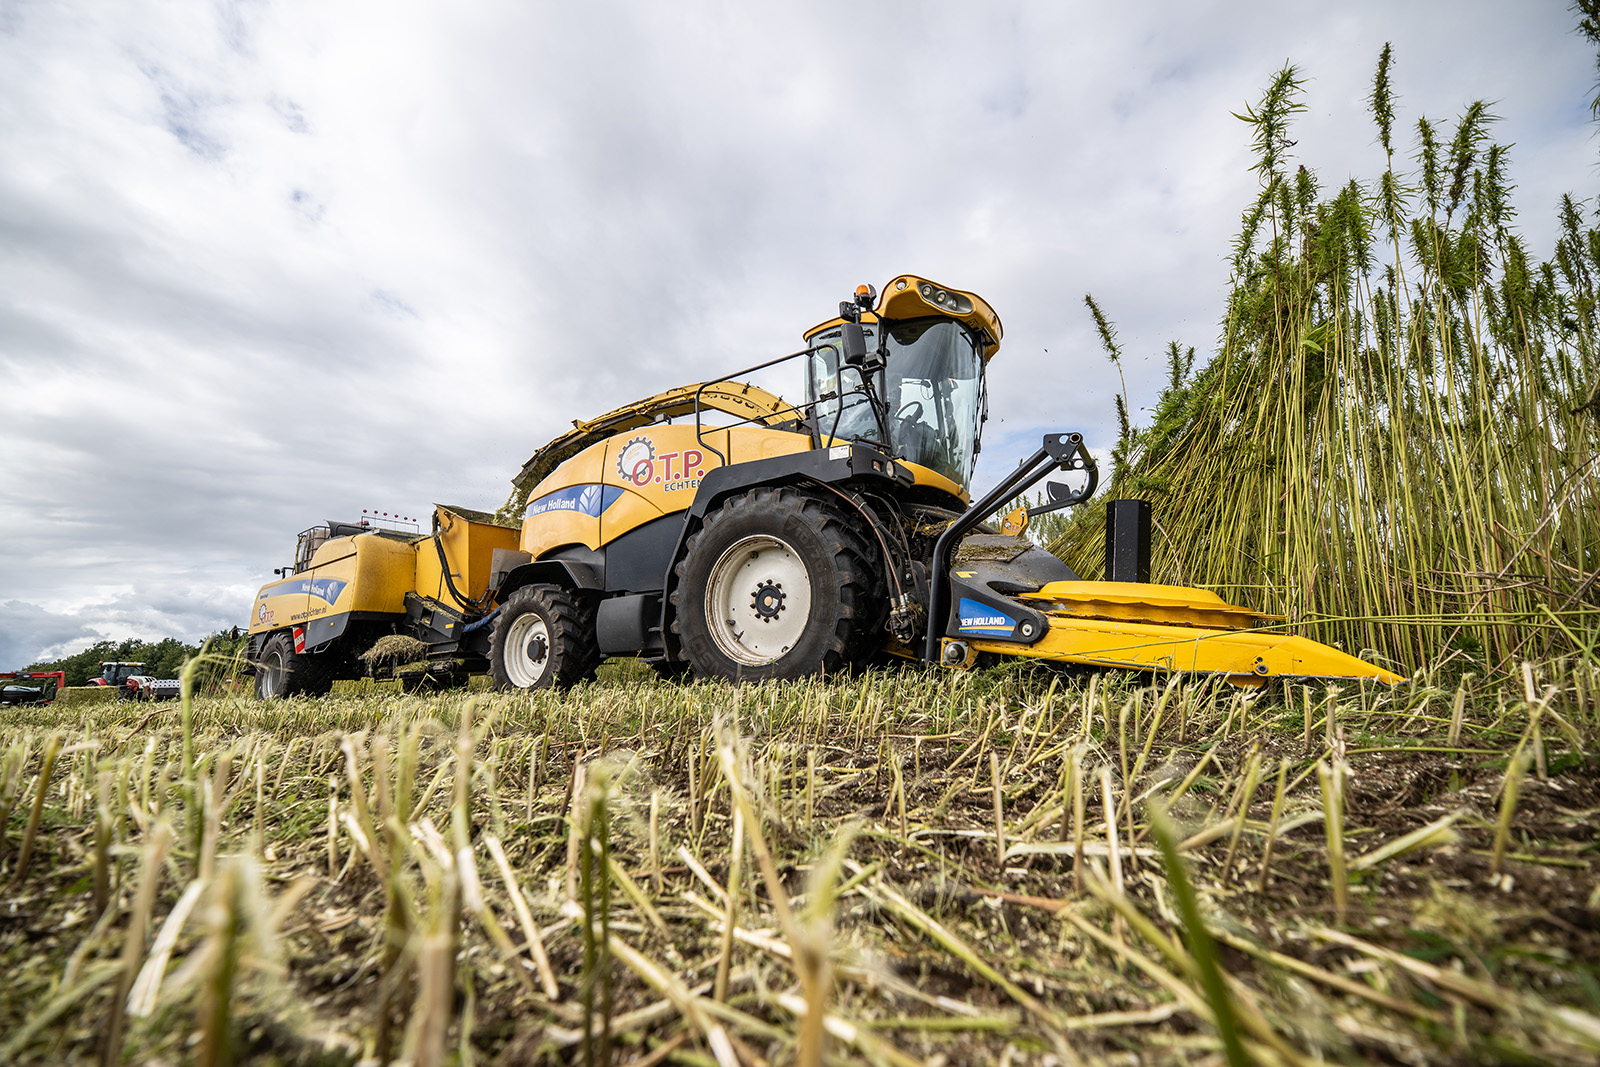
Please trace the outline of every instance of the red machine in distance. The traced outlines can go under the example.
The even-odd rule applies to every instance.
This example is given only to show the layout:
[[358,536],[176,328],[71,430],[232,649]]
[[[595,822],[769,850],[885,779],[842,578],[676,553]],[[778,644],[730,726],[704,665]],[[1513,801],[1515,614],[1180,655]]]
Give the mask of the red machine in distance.
[[21,671],[17,672],[0,672],[0,705],[47,705],[53,702],[66,685],[65,672],[38,672]]
[[90,680],[89,685],[118,687],[119,698],[151,700],[160,699],[175,699],[181,695],[181,682],[175,679],[158,679],[145,672],[147,664],[142,661],[101,661],[102,672],[100,676]]

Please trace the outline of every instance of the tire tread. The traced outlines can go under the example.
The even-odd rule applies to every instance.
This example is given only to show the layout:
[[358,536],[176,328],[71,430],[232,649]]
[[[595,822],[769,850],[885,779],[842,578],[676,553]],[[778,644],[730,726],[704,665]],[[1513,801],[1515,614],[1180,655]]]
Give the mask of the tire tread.
[[512,620],[529,612],[538,612],[545,620],[550,633],[550,655],[553,661],[539,687],[566,688],[593,677],[603,657],[599,650],[595,627],[596,605],[590,598],[578,596],[559,586],[538,584],[523,587],[512,594],[502,605],[491,635],[489,655],[491,676],[495,690],[516,689],[505,670],[503,644]]
[[333,654],[311,655],[295,652],[290,631],[284,630],[271,634],[262,644],[262,657],[264,661],[272,645],[281,643],[286,677],[284,691],[276,697],[262,693],[261,673],[258,667],[256,688],[257,696],[263,699],[276,699],[299,695],[312,696],[324,696],[331,692],[338,663]]
[[[874,624],[883,617],[884,579],[875,551],[839,508],[824,498],[789,487],[760,487],[726,500],[687,541],[684,554],[674,569],[679,582],[671,595],[674,609],[673,627],[698,677],[798,677],[814,673],[833,674],[851,672],[863,665],[883,643],[882,627]],[[703,654],[697,661],[692,647],[710,640],[697,641],[686,629],[684,620],[699,617],[694,598],[702,593],[690,576],[696,567],[696,548],[716,539],[718,529],[736,515],[745,516],[757,510],[773,512],[772,535],[789,536],[784,528],[792,522],[802,523],[817,540],[839,578],[837,618],[814,662],[775,669],[776,663],[763,668],[731,669]]]

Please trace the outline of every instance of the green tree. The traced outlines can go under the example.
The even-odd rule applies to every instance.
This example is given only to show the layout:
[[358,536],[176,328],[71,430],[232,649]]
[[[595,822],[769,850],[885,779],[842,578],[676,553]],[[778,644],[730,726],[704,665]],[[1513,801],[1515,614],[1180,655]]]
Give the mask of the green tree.
[[[37,671],[64,671],[68,686],[85,686],[101,674],[101,661],[135,661],[146,663],[146,673],[159,678],[176,678],[187,660],[199,653],[199,646],[186,644],[174,638],[166,638],[153,643],[131,638],[118,642],[102,640],[79,652],[56,660],[35,662],[26,669]],[[219,632],[213,639],[228,637],[226,632]],[[227,642],[231,653],[233,644],[242,644],[242,638],[237,642]]]

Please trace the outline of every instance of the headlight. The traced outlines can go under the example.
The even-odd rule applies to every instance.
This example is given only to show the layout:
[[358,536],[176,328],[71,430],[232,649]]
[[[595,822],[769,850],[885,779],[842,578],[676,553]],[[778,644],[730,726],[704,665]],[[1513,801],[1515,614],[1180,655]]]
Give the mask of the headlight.
[[929,283],[922,283],[919,287],[919,292],[925,301],[941,309],[960,314],[966,314],[972,311],[971,301],[958,293],[954,293],[939,289]]

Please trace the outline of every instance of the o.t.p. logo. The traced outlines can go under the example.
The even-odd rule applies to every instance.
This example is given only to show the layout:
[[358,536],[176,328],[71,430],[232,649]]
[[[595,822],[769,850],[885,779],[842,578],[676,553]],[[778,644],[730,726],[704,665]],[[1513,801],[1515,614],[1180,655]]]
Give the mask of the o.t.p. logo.
[[654,459],[655,455],[653,443],[647,437],[636,437],[629,440],[619,454],[617,462],[617,471],[620,477],[639,487],[647,486],[655,478]]
[[657,454],[653,441],[646,437],[637,437],[629,440],[619,453],[616,466],[619,477],[639,488],[644,488],[652,484],[661,486],[664,492],[695,488],[704,474],[704,454],[698,448]]

